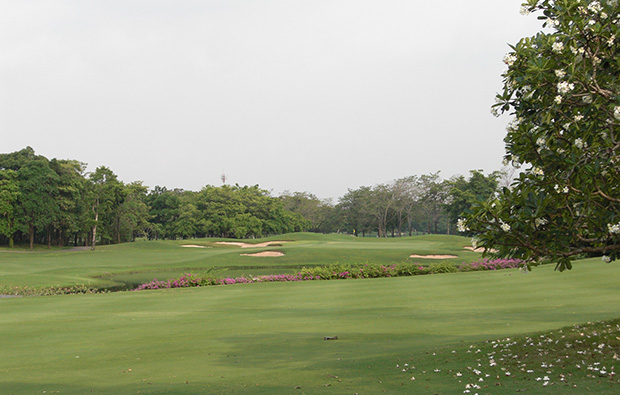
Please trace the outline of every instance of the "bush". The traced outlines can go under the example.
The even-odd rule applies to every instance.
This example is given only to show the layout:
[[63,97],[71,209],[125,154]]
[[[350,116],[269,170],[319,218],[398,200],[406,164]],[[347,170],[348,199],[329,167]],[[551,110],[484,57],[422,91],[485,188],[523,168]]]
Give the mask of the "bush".
[[439,263],[435,263],[431,264],[428,270],[430,274],[450,273],[454,273],[458,272],[458,270],[456,266],[452,264],[437,262]]

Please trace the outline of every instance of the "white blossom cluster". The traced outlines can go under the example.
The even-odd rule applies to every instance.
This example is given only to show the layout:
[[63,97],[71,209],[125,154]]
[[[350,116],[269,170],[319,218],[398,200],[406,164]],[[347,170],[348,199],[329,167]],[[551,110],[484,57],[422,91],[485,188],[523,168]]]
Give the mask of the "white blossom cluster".
[[565,94],[569,92],[574,89],[574,85],[573,83],[569,83],[565,81],[563,81],[557,84],[557,86],[558,92],[561,94]]
[[618,120],[620,120],[620,106],[616,106],[614,110],[614,117]]
[[552,50],[556,53],[561,53],[564,49],[564,44],[561,42],[560,42],[557,41],[552,44]]
[[501,229],[505,232],[509,232],[511,230],[511,226],[510,225],[505,223],[502,221],[500,221],[500,225]]
[[610,263],[611,262],[611,258],[609,256],[603,255],[602,257],[602,261],[606,263]]
[[599,1],[592,1],[588,6],[588,10],[593,13],[600,13],[603,9]]
[[516,62],[517,58],[514,54],[510,53],[508,54],[506,54],[503,60],[506,65],[511,66]]
[[607,225],[608,229],[608,232],[611,234],[619,234],[620,236],[620,223],[616,223],[618,224],[609,224]]
[[574,145],[579,149],[583,149],[585,146],[586,145],[581,138],[577,138],[576,140],[575,138]]
[[457,228],[459,232],[464,232],[469,231],[469,229],[466,225],[466,220],[463,218],[459,218],[457,221]]
[[535,220],[535,224],[538,228],[539,227],[546,225],[548,222],[548,220],[544,218],[536,218]]

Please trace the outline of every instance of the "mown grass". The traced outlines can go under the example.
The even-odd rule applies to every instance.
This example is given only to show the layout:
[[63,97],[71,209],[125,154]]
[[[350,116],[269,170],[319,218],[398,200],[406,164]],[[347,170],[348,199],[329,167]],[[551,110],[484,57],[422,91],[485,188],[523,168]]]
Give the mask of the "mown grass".
[[[478,259],[480,254],[462,249],[471,242],[465,237],[429,235],[389,239],[359,238],[342,235],[322,235],[304,233],[291,234],[251,241],[256,243],[266,241],[289,241],[276,247],[242,249],[238,247],[215,244],[225,239],[200,239],[169,241],[145,241],[118,245],[100,246],[94,251],[71,251],[53,250],[49,252],[12,252],[7,249],[0,250],[0,285],[55,286],[85,285],[92,287],[117,287],[126,282],[134,284],[150,281],[154,278],[162,279],[180,276],[187,272],[204,272],[215,267],[214,273],[220,273],[224,276],[246,274],[290,273],[305,266],[328,265],[336,262],[347,263],[360,263],[368,261],[379,264],[391,264],[405,261],[428,263],[436,261],[408,258],[412,254],[452,254],[459,257],[445,261],[457,264]],[[285,256],[272,258],[241,256],[241,253],[255,252],[267,250],[277,250],[283,252]],[[208,248],[181,248],[186,244],[202,245]]]
[[[526,335],[533,339],[536,333],[583,322],[617,318],[620,299],[616,284],[620,267],[586,259],[577,263],[571,272],[559,274],[551,266],[541,267],[526,275],[514,270],[361,280],[284,283],[263,283],[235,286],[7,299],[0,300],[0,337],[3,341],[0,363],[0,387],[7,393],[136,393],[161,394],[165,393],[366,394],[389,393],[462,393],[477,370],[497,376],[475,393],[513,393],[520,389],[536,393],[618,393],[618,387],[609,380],[573,375],[569,386],[560,387],[559,372],[554,372],[554,385],[543,386],[534,376],[508,365],[513,377],[497,375],[487,364],[494,344],[485,341]],[[521,355],[526,346],[509,351],[500,345],[502,352]],[[521,357],[517,364],[537,364]],[[338,340],[324,341],[324,336],[338,336]],[[612,350],[617,344],[605,340]],[[532,377],[529,382],[514,377]]]

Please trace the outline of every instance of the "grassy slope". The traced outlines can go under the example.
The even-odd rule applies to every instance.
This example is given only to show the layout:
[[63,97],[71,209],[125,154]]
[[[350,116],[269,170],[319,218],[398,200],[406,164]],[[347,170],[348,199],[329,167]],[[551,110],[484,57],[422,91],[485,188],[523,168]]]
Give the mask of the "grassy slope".
[[[432,358],[427,352],[432,349],[463,348],[476,341],[550,329],[581,322],[617,317],[620,295],[617,291],[620,267],[587,260],[576,264],[571,272],[560,274],[552,271],[552,267],[541,267],[526,275],[513,270],[385,279],[292,283],[267,283],[224,287],[11,299],[0,299],[0,338],[3,342],[0,363],[0,387],[7,393],[125,393],[282,393],[371,394],[382,393],[462,393],[463,385],[455,380],[422,379],[412,381],[395,366],[408,360],[411,364],[431,366]],[[523,386],[512,388],[508,384],[491,393],[514,392]],[[339,335],[338,341],[324,341],[323,336]],[[435,366],[442,369],[451,363],[446,359]]]
[[[458,258],[447,260],[456,263],[478,259],[481,255],[462,249],[469,244],[469,239],[457,236],[441,236],[431,235],[392,239],[358,238],[340,235],[322,235],[303,233],[269,238],[254,241],[276,240],[291,240],[281,246],[251,249],[243,249],[215,244],[219,239],[207,239],[180,241],[139,242],[126,244],[98,247],[96,251],[79,251],[75,252],[59,251],[30,253],[26,252],[18,253],[0,249],[0,285],[59,286],[79,285],[102,286],[115,285],[115,281],[147,282],[156,277],[160,279],[179,276],[188,271],[197,272],[204,271],[212,267],[225,267],[230,269],[223,274],[238,275],[244,273],[256,275],[278,272],[289,272],[303,266],[331,264],[335,262],[359,263],[369,261],[375,263],[390,264],[413,259],[407,258],[412,254],[431,254],[438,253],[458,255]],[[243,253],[276,249],[285,253],[284,257],[270,258],[239,256]],[[184,244],[204,245],[210,248],[180,248]]]

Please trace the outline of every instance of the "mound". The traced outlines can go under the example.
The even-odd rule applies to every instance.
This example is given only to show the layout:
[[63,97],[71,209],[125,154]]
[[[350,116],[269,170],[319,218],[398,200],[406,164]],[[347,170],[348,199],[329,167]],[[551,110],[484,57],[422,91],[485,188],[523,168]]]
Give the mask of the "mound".
[[[476,252],[484,252],[484,248],[483,247],[479,247],[474,249],[474,248],[470,246],[467,246],[463,248],[465,249]],[[494,253],[498,251],[496,250],[492,249],[487,252],[489,252]]]
[[273,257],[284,256],[284,253],[283,253],[279,251],[262,251],[264,252],[260,252],[251,254],[239,254],[242,256],[263,257]]
[[283,244],[281,243],[286,243],[286,241],[272,241],[270,242],[266,242],[254,244],[241,242],[216,242],[216,244],[230,245],[242,247],[240,248],[254,248],[272,246],[277,246]]
[[431,259],[445,259],[456,258],[459,256],[451,255],[410,255],[411,258]]

